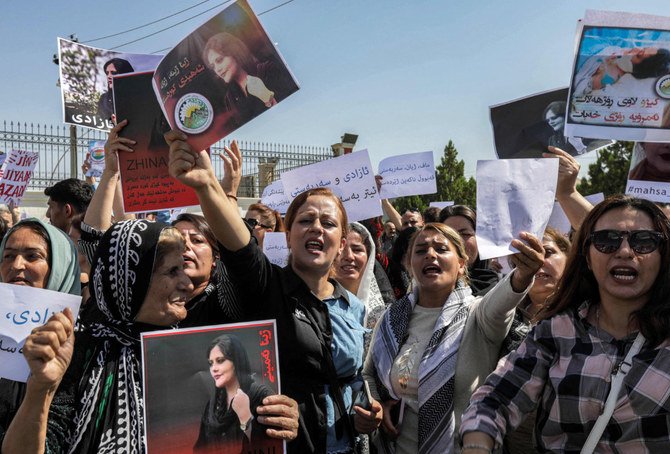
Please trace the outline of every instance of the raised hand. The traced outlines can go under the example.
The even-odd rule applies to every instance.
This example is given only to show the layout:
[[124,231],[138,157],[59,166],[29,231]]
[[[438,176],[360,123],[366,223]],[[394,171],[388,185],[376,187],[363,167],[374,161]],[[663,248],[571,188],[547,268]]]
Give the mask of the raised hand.
[[119,136],[120,131],[128,124],[128,120],[123,120],[110,130],[107,141],[105,144],[105,172],[110,172],[117,175],[119,171],[118,151],[124,151],[131,152],[135,151],[130,147],[136,144],[135,140],[124,138]]
[[519,253],[512,255],[511,260],[516,267],[511,280],[512,287],[515,292],[522,292],[531,284],[535,275],[543,265],[544,261],[544,249],[540,240],[535,236],[526,232],[520,232],[520,239],[514,239],[511,244],[515,248],[519,250]]
[[225,153],[219,153],[220,158],[223,160],[224,166],[224,175],[221,181],[221,187],[227,195],[233,196],[237,197],[237,192],[239,187],[242,175],[242,156],[236,141],[233,141],[230,147],[224,147]]
[[213,180],[217,181],[208,155],[206,151],[195,152],[186,141],[188,136],[177,130],[172,130],[163,135],[170,148],[169,161],[169,169],[170,175],[186,185],[196,189],[204,187]]

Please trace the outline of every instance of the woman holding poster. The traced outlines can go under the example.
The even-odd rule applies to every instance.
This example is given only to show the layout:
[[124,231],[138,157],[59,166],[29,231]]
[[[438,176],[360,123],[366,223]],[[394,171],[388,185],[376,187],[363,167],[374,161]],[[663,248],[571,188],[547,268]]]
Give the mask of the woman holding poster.
[[[329,277],[334,260],[344,247],[347,223],[346,213],[340,200],[329,189],[319,188],[299,194],[291,204],[286,215],[287,240],[291,253],[289,265],[284,268],[271,264],[251,236],[249,230],[239,215],[237,204],[227,197],[216,178],[207,153],[193,151],[186,141],[187,136],[175,129],[165,136],[170,144],[170,171],[173,176],[196,191],[205,216],[224,248],[222,258],[246,300],[244,317],[256,319],[276,319],[283,391],[299,403],[301,420],[298,438],[288,445],[289,452],[304,453],[349,452],[353,450],[357,433],[369,433],[377,427],[381,418],[381,405],[374,400],[367,409],[354,405],[353,425],[349,413],[352,403],[352,389],[362,365],[365,308],[358,299]],[[235,159],[241,159],[235,143],[228,152]]]

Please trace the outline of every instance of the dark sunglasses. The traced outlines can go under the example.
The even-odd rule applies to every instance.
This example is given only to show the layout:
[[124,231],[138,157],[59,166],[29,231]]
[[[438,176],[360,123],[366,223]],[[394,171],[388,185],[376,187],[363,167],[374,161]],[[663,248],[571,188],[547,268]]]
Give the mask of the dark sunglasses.
[[250,225],[250,227],[254,228],[257,226],[259,226],[266,229],[270,229],[274,228],[271,226],[267,226],[262,224],[257,220],[253,218],[247,218],[243,219]]
[[634,252],[638,254],[648,254],[656,250],[664,239],[662,233],[650,230],[621,231],[617,230],[601,230],[590,233],[590,238],[591,242],[597,251],[607,254],[613,253],[619,249],[626,236],[629,245]]

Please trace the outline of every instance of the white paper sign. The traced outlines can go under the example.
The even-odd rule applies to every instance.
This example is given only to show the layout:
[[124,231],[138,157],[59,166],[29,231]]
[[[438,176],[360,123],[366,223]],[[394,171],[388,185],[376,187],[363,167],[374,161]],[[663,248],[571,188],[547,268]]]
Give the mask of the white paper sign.
[[0,172],[1,176],[0,181],[0,203],[19,205],[31,178],[38,159],[38,153],[21,150],[12,150],[2,165]]
[[435,202],[430,202],[429,207],[436,207],[441,209],[445,208],[449,206],[453,206],[454,205],[454,201],[433,201]]
[[[554,207],[547,225],[566,235],[571,231],[571,224],[563,209],[558,202],[554,202]],[[604,193],[598,193],[590,195],[584,197],[594,206],[604,200]]]
[[278,211],[281,215],[285,214],[292,199],[286,196],[285,197],[283,183],[281,180],[276,180],[269,184],[263,191],[261,198],[261,203],[264,204],[272,209]]
[[266,232],[263,242],[263,251],[270,261],[272,263],[283,267],[288,264],[289,249],[287,245],[286,236],[286,232]]
[[477,162],[477,218],[476,235],[480,258],[484,260],[490,258],[504,256],[519,252],[510,245],[512,240],[519,237],[520,232],[525,231],[541,238],[553,208],[557,182],[559,160],[547,158],[531,159],[490,160]]
[[76,318],[80,307],[81,297],[60,292],[4,283],[0,283],[0,377],[23,382],[27,381],[29,374],[29,368],[22,353],[22,348],[25,341],[32,329],[44,325],[52,315],[69,307]]
[[340,197],[345,207],[350,222],[383,215],[380,200],[374,176],[367,149],[356,152],[288,171],[282,174],[281,179],[283,183],[285,195],[293,199],[299,194],[307,190],[319,187],[327,187]]
[[380,198],[385,199],[411,195],[432,194],[437,192],[433,153],[430,151],[426,152],[414,153],[395,156],[384,159],[379,163],[378,174],[383,178],[381,184]]

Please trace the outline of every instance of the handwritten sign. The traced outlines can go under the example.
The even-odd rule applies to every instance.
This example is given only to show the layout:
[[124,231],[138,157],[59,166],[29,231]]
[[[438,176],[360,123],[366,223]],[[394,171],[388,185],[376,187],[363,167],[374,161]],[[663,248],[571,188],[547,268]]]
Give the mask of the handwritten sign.
[[272,263],[283,267],[288,264],[289,250],[286,239],[286,233],[282,232],[266,232],[263,242],[263,251],[270,261]]
[[124,137],[135,139],[134,152],[119,152],[119,162],[124,208],[127,213],[149,212],[198,205],[198,199],[193,190],[170,176],[168,168],[169,156],[169,148],[163,136],[169,127],[151,90],[152,73],[146,72],[114,77],[114,102],[118,121],[128,119],[128,125],[119,133]]
[[0,377],[18,381],[25,382],[29,375],[28,365],[22,354],[22,348],[25,341],[32,329],[44,325],[53,314],[61,311],[68,307],[72,310],[76,318],[82,297],[59,292],[10,284],[0,283]]
[[558,159],[542,158],[538,159],[516,159],[477,161],[477,218],[476,235],[480,258],[485,259],[504,256],[519,252],[510,245],[512,240],[518,237],[520,232],[525,231],[541,238],[553,209],[558,173]]
[[279,180],[276,180],[264,188],[261,198],[261,202],[272,209],[278,211],[281,215],[285,214],[292,200],[292,198],[287,197],[284,193],[283,181]]
[[453,206],[455,202],[451,201],[433,201],[435,202],[430,202],[429,207],[436,207],[441,209],[445,208],[449,206]]
[[[566,214],[558,202],[556,201],[548,222],[548,226],[552,227],[562,233],[568,235],[571,229],[571,224]],[[596,194],[588,195],[584,197],[594,206],[604,200],[604,193],[598,193]]]
[[281,177],[286,195],[293,199],[299,194],[307,190],[319,187],[327,187],[332,189],[334,193],[340,197],[345,207],[350,222],[366,219],[382,215],[381,204],[367,149],[356,152],[284,172]]
[[435,176],[435,171],[434,160],[432,151],[415,153],[394,156],[384,159],[379,163],[378,174],[383,178],[381,184],[380,198],[385,199],[411,195],[432,194],[437,192]]
[[670,57],[670,18],[665,17],[604,11],[588,11],[578,27],[578,42],[569,97],[569,106],[565,132],[569,136],[610,138],[620,140],[632,140],[670,142],[670,124],[665,113],[670,105],[670,75],[668,68]]
[[10,204],[19,205],[31,178],[36,164],[38,160],[38,153],[21,150],[12,150],[2,165],[0,172],[0,202]]
[[[274,320],[263,320],[246,323],[200,327],[196,328],[147,332],[141,334],[144,405],[145,431],[144,436],[148,453],[171,453],[184,451],[174,447],[174,437],[190,440],[188,451],[192,449],[194,433],[185,421],[200,421],[207,408],[212,408],[226,383],[226,377],[215,380],[207,360],[218,352],[210,346],[222,343],[227,354],[234,349],[234,357],[245,363],[252,392],[249,392],[250,404],[254,409],[266,395],[281,393],[278,358],[276,325]],[[282,440],[268,437],[261,429],[245,442],[244,453],[285,453],[285,446]],[[219,444],[216,450],[209,449],[213,446],[198,446],[208,452],[232,452]],[[228,425],[235,431],[239,431],[239,421],[235,420]],[[165,437],[165,427],[171,427],[173,437]]]
[[179,129],[188,135],[188,141],[194,150],[203,150],[262,113],[273,107],[298,90],[298,86],[278,51],[253,12],[246,0],[238,0],[229,4],[220,12],[190,34],[169,51],[156,69],[153,79],[153,89],[167,120],[173,129]]

